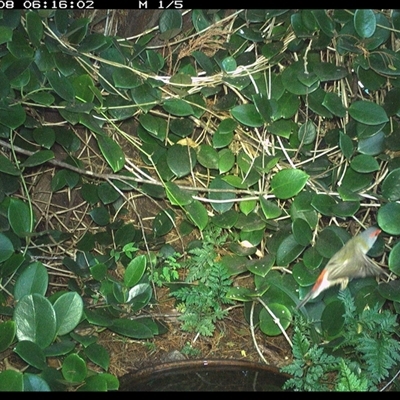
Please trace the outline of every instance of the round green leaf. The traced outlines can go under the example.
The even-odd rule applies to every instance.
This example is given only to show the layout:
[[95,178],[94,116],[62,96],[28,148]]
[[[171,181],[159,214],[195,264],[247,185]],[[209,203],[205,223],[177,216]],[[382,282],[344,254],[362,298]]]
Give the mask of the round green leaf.
[[168,99],[164,101],[163,106],[164,110],[169,113],[176,116],[186,116],[193,115],[194,111],[191,105],[185,101],[181,99]]
[[322,313],[321,318],[321,327],[325,334],[329,338],[333,338],[340,334],[343,329],[345,320],[344,319],[345,310],[344,305],[342,301],[332,301],[325,307]]
[[159,27],[161,34],[160,36],[162,40],[169,40],[175,36],[181,31],[183,22],[181,13],[179,10],[169,9],[170,10],[165,10],[161,13],[159,23]]
[[102,182],[97,188],[98,197],[102,202],[102,203],[106,205],[115,202],[120,196],[119,192],[117,192],[113,186],[112,186],[107,182]]
[[339,237],[337,232],[333,230],[328,227],[323,230],[319,233],[317,238],[315,247],[319,254],[326,258],[330,259],[334,254],[342,248],[344,243],[341,237]]
[[38,262],[34,262],[27,267],[21,274],[18,278],[15,284],[14,292],[14,296],[17,301],[21,299],[26,295],[36,293],[41,295],[45,295],[48,287],[48,275],[47,270],[42,263]]
[[333,215],[344,218],[345,217],[349,217],[354,216],[357,211],[359,210],[360,206],[360,201],[339,201],[338,203],[333,205],[332,210]]
[[1,372],[0,373],[0,391],[3,392],[7,391],[10,392],[21,392],[24,390],[24,386],[23,377],[25,375],[18,371],[13,370],[9,369],[11,370],[5,370]]
[[365,138],[359,140],[358,144],[358,148],[357,148],[360,153],[373,156],[374,155],[378,155],[383,152],[384,152],[386,148],[385,143],[386,138],[384,132],[380,132],[370,137]]
[[68,292],[61,295],[55,302],[53,306],[56,314],[57,324],[57,335],[61,336],[66,334],[72,331],[79,323],[81,319],[83,311],[83,303],[82,299],[78,293],[74,292]]
[[46,358],[43,351],[37,344],[30,341],[19,341],[17,345],[14,350],[22,359],[30,365],[40,370],[47,368]]
[[193,194],[189,192],[181,189],[175,183],[171,182],[166,182],[165,184],[165,188],[167,196],[172,205],[183,206],[189,204],[193,201],[192,195]]
[[140,320],[134,320],[128,319],[121,318],[114,320],[109,329],[115,332],[128,337],[136,339],[148,339],[154,337],[152,330],[144,323],[140,322]]
[[309,245],[312,239],[313,234],[311,229],[309,225],[305,220],[301,218],[298,218],[293,221],[292,225],[292,229],[293,235],[297,243],[303,246],[305,246]]
[[307,248],[303,254],[303,262],[306,267],[311,270],[316,269],[321,265],[323,258],[321,254],[316,250],[315,246]]
[[11,257],[14,252],[14,247],[10,239],[6,236],[1,233],[0,234],[0,262],[2,262],[7,260]]
[[346,110],[340,98],[337,94],[331,92],[327,92],[322,103],[322,105],[328,109],[331,113],[339,117],[343,118],[346,114]]
[[319,80],[310,86],[303,84],[297,77],[304,77],[304,65],[303,61],[298,61],[293,63],[289,66],[285,68],[281,75],[282,77],[282,82],[286,90],[291,93],[298,95],[305,95],[311,93],[319,88]]
[[63,99],[69,102],[73,102],[75,98],[75,92],[74,88],[72,84],[68,78],[62,75],[57,71],[49,71],[45,74],[51,86],[58,95]]
[[264,120],[253,104],[243,104],[235,107],[231,109],[231,113],[233,117],[243,124],[247,126],[254,127],[260,127],[264,124]]
[[63,363],[61,371],[63,376],[66,381],[74,383],[78,383],[83,381],[86,377],[87,373],[87,369],[85,361],[77,354],[71,354],[66,357]]
[[209,145],[205,144],[203,144],[199,146],[197,154],[197,158],[200,164],[206,168],[211,169],[218,169],[218,167],[219,157],[217,152],[214,148]]
[[94,343],[90,345],[84,350],[86,356],[94,363],[98,365],[107,371],[109,367],[110,361],[110,357],[108,352],[102,345],[95,343]]
[[15,308],[14,314],[14,318],[17,328],[16,335],[19,341],[26,340],[36,343],[43,349],[49,346],[53,341],[56,335],[56,315],[53,307],[48,299],[37,293],[33,293],[20,299]]
[[299,262],[293,267],[292,273],[293,277],[298,284],[302,287],[307,287],[315,283],[315,282],[318,277],[320,272],[318,268],[313,270],[311,270],[304,265],[303,263]]
[[89,214],[95,223],[101,226],[104,226],[108,224],[110,220],[110,216],[106,208],[104,207],[97,207],[95,208],[89,212]]
[[378,211],[377,219],[379,227],[388,234],[393,235],[400,235],[400,204],[396,203],[387,203],[382,206]]
[[298,138],[301,143],[305,145],[307,145],[313,143],[316,137],[316,129],[314,123],[311,121],[307,121],[307,122],[300,126],[298,133]]
[[212,220],[213,224],[217,226],[222,228],[229,229],[233,227],[236,223],[238,219],[238,214],[235,210],[231,209],[221,214],[217,214],[212,217]]
[[203,204],[199,201],[198,200],[194,200],[193,202],[185,206],[184,207],[184,211],[185,210],[190,220],[201,230],[202,230],[207,226],[208,222],[208,214],[206,209]]
[[303,189],[309,177],[304,171],[296,169],[286,169],[280,171],[273,176],[270,183],[272,191],[278,199],[287,199],[296,195]]
[[92,276],[95,280],[99,281],[103,280],[106,276],[108,267],[103,263],[99,263],[89,268]]
[[282,334],[281,328],[276,324],[276,319],[278,319],[283,329],[286,330],[290,325],[292,319],[292,315],[287,307],[281,304],[275,303],[268,304],[268,306],[273,315],[272,317],[264,308],[260,311],[259,317],[260,323],[260,328],[262,332],[269,336],[277,336]]
[[55,138],[56,138],[54,129],[51,128],[46,126],[45,126],[34,129],[33,133],[33,137],[36,142],[37,143],[42,146],[48,149],[52,147],[55,142]]
[[146,258],[144,255],[140,255],[131,260],[128,265],[125,271],[124,278],[124,283],[126,287],[131,288],[139,282],[143,275],[146,268]]
[[355,171],[362,173],[367,173],[374,172],[379,170],[379,164],[375,158],[371,156],[363,154],[354,157],[351,162],[350,165]]
[[165,235],[172,230],[174,226],[174,222],[175,214],[172,210],[168,209],[159,212],[155,217],[152,224],[152,228],[154,233],[156,237],[160,237]]
[[277,218],[281,215],[282,211],[282,210],[276,203],[266,199],[262,196],[259,198],[262,211],[267,219],[273,219]]
[[11,320],[3,322],[0,323],[0,353],[4,351],[13,343],[16,332],[16,326],[15,321]]
[[400,302],[400,282],[399,280],[395,280],[388,283],[384,282],[378,285],[378,290],[380,295],[384,297],[386,299],[396,302]]
[[208,196],[210,200],[218,200],[211,203],[212,208],[218,212],[222,213],[227,211],[231,209],[234,203],[232,202],[228,202],[225,200],[233,199],[236,197],[234,193],[230,192],[225,192],[225,190],[232,190],[234,187],[227,183],[219,177],[216,177],[209,185],[210,189],[219,189],[222,191],[210,192]]
[[26,167],[32,167],[40,165],[45,163],[50,160],[55,158],[53,151],[49,150],[41,150],[36,152],[27,158],[21,165],[21,166]]
[[370,38],[375,33],[376,27],[376,17],[374,12],[370,9],[357,9],[354,14],[354,27],[358,35],[363,38]]
[[329,216],[333,215],[333,211],[332,209],[335,204],[336,206],[336,202],[334,198],[326,194],[315,194],[313,197],[311,204],[318,212],[324,215]]
[[235,156],[231,150],[232,149],[226,148],[219,151],[218,156],[218,168],[220,173],[222,174],[231,170],[234,165],[235,161]]
[[263,277],[265,277],[274,265],[275,261],[275,257],[269,254],[264,257],[260,259],[256,259],[246,264],[247,269],[254,274]]
[[387,200],[391,201],[395,201],[400,199],[400,168],[398,168],[393,170],[387,175],[382,184],[381,191],[382,189],[382,196],[386,198]]
[[356,101],[351,104],[348,111],[351,117],[358,121],[368,125],[376,125],[387,122],[388,118],[386,113],[383,107],[375,103],[369,101],[362,100]]
[[20,126],[24,123],[26,119],[26,115],[25,110],[20,104],[16,104],[8,107],[0,107],[0,119],[1,123],[9,128],[14,129],[18,128]]
[[23,380],[24,387],[24,391],[29,392],[49,392],[51,391],[50,387],[48,383],[43,377],[36,374],[28,373],[24,373]]
[[2,172],[9,175],[15,176],[19,176],[21,172],[20,171],[20,170],[16,168],[14,164],[7,158],[1,154],[0,155],[0,172]]
[[396,275],[400,275],[400,242],[397,242],[393,247],[391,251],[390,252],[388,260],[388,264],[390,271],[394,272]]
[[295,239],[294,235],[290,235],[284,239],[279,246],[277,252],[276,256],[277,260],[277,265],[284,266],[289,264],[297,258],[298,258],[300,254],[304,251],[305,246],[298,243]]
[[236,60],[232,57],[230,56],[223,59],[221,64],[224,71],[230,73],[228,72],[232,72],[236,70],[237,66]]
[[139,283],[133,287],[129,290],[128,295],[126,302],[130,304],[130,309],[133,314],[138,311],[144,307],[148,304],[152,297],[153,293],[151,286],[147,283]]
[[122,169],[125,163],[125,156],[121,148],[114,140],[107,136],[103,135],[95,135],[100,149],[105,159],[112,169],[114,173]]
[[16,198],[11,198],[8,210],[8,217],[10,225],[13,229],[14,233],[20,237],[24,237],[32,232],[33,226],[33,215],[28,204],[21,200]]
[[140,123],[152,136],[159,140],[164,141],[166,137],[168,128],[166,120],[162,118],[156,117],[150,114],[142,114],[139,118]]
[[193,121],[187,118],[176,118],[171,121],[169,126],[171,131],[175,134],[183,138],[188,136],[192,134],[194,129],[194,125]]
[[183,146],[176,144],[168,149],[167,154],[167,162],[168,166],[175,175],[179,178],[185,176],[191,172],[196,164],[197,159],[195,150],[190,147]]

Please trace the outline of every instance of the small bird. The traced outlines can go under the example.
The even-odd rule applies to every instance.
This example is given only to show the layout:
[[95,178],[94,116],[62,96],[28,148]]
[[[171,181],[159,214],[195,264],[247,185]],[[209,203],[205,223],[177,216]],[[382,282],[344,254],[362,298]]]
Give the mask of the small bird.
[[378,276],[383,275],[389,276],[386,272],[373,261],[365,255],[372,247],[381,231],[378,227],[370,227],[358,235],[350,239],[338,252],[334,254],[318,277],[312,289],[297,306],[297,309],[303,306],[310,300],[315,298],[323,291],[334,285],[341,284],[341,290],[346,288],[349,281],[354,278],[360,278],[372,275]]

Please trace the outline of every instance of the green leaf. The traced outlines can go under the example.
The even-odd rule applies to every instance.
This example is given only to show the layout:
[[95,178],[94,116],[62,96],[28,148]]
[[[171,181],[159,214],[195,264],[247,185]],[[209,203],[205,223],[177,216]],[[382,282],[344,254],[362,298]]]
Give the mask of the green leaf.
[[171,10],[165,10],[161,13],[159,23],[159,28],[161,33],[160,38],[163,40],[169,40],[178,34],[179,34],[182,29],[182,24],[183,24],[181,11],[177,10],[169,9]]
[[378,211],[377,219],[379,227],[388,234],[393,235],[400,235],[400,204],[396,203],[387,203],[380,207]]
[[213,169],[218,169],[219,157],[217,152],[212,146],[205,144],[203,144],[198,147],[197,156],[197,158],[200,164],[206,168]]
[[344,316],[345,312],[344,302],[336,300],[327,304],[322,313],[321,320],[321,326],[324,333],[328,338],[334,338],[338,336],[342,331],[344,326],[345,320]]
[[107,136],[103,135],[95,135],[100,149],[104,157],[112,169],[114,173],[120,171],[123,167],[125,163],[125,157],[124,153],[119,145],[114,140]]
[[9,128],[14,129],[18,128],[20,126],[25,122],[26,118],[26,114],[24,109],[21,104],[17,104],[4,106],[0,103],[0,119],[1,123]]
[[121,335],[136,339],[148,339],[154,337],[152,330],[145,324],[140,322],[140,320],[135,320],[120,318],[121,319],[114,320],[112,324],[109,329]]
[[277,336],[283,333],[282,332],[281,328],[276,324],[276,318],[280,323],[283,329],[286,330],[290,325],[292,318],[291,312],[289,310],[285,305],[276,303],[271,303],[267,305],[273,315],[273,317],[264,307],[260,312],[259,316],[260,322],[260,328],[262,332],[269,336]]
[[235,107],[231,109],[231,113],[233,117],[243,124],[247,126],[254,127],[260,127],[264,124],[264,120],[253,104],[243,104]]
[[21,372],[12,370],[5,370],[1,372],[0,373],[0,391],[3,392],[7,391],[10,392],[18,392],[16,391],[22,392],[24,389],[23,375]]
[[185,206],[184,207],[184,208],[189,218],[200,230],[204,230],[208,223],[208,214],[206,208],[202,205],[200,201],[196,200],[192,200],[194,201],[189,204]]
[[3,262],[7,260],[13,255],[14,251],[14,247],[12,243],[8,237],[1,233],[0,234],[0,262]]
[[30,365],[40,370],[47,368],[46,358],[43,351],[37,344],[30,341],[20,341],[17,345],[14,350],[22,359]]
[[386,199],[390,201],[396,201],[400,199],[400,168],[399,168],[392,170],[385,178],[381,186],[382,196]]
[[21,172],[20,171],[18,168],[16,168],[14,164],[7,158],[4,155],[0,154],[0,172],[2,172],[9,175],[15,176],[19,176]]
[[308,246],[310,243],[312,239],[313,235],[312,231],[307,221],[301,218],[298,218],[293,221],[292,226],[292,230],[294,238],[298,244],[302,245],[303,246]]
[[370,9],[357,9],[354,14],[354,27],[358,35],[363,38],[369,38],[374,35],[376,28],[376,17],[374,12]]
[[149,114],[143,114],[139,117],[139,121],[141,124],[152,136],[161,141],[164,141],[166,137],[168,129],[166,120],[162,118],[156,117]]
[[66,381],[74,383],[79,383],[83,381],[86,377],[87,373],[87,367],[85,361],[77,354],[71,354],[66,357],[63,363],[61,370],[63,376]]
[[266,199],[262,196],[259,198],[262,211],[267,219],[273,219],[277,218],[281,215],[282,211],[282,210],[276,203]]
[[391,251],[390,252],[388,259],[388,264],[390,271],[396,274],[396,275],[400,275],[400,242],[397,242],[393,247]]
[[351,168],[352,168],[356,171],[362,173],[368,173],[372,172],[379,171],[379,164],[375,158],[371,156],[367,155],[356,155],[352,160],[350,164]]
[[32,11],[28,11],[26,15],[26,27],[28,34],[30,40],[34,46],[39,47],[41,39],[42,39],[44,30],[43,27],[41,19],[37,12]]
[[104,207],[97,207],[92,210],[89,213],[95,223],[101,226],[104,226],[108,224],[110,220],[110,216],[106,208]]
[[124,278],[124,283],[126,287],[130,288],[134,286],[139,282],[143,275],[146,269],[146,258],[144,255],[140,255],[131,260],[128,265],[125,271]]
[[37,293],[43,296],[46,292],[48,287],[48,275],[47,270],[42,263],[38,262],[34,262],[27,267],[21,274],[18,278],[15,284],[14,292],[14,296],[17,301],[21,300],[25,295]]
[[81,319],[83,312],[83,303],[82,299],[78,293],[74,292],[68,292],[63,294],[55,301],[53,306],[56,314],[57,326],[57,335],[61,336],[66,334],[72,331],[79,323]]
[[227,183],[219,177],[217,177],[210,183],[209,188],[212,189],[218,189],[221,191],[211,192],[209,193],[208,198],[211,200],[218,200],[211,203],[212,208],[218,212],[222,213],[227,211],[231,209],[234,203],[225,201],[236,198],[235,193],[225,191],[228,190],[232,190],[234,187]]
[[298,257],[304,250],[305,246],[298,243],[293,235],[290,235],[284,239],[281,243],[278,248],[276,257],[277,265],[284,266],[288,265]]
[[32,167],[40,165],[45,163],[50,160],[55,158],[53,151],[49,150],[39,150],[32,155],[27,158],[21,165],[23,167]]
[[327,92],[322,103],[322,105],[328,109],[331,113],[339,117],[343,118],[346,114],[346,110],[344,106],[343,105],[341,98],[336,94],[331,92]]
[[56,135],[53,129],[47,126],[43,126],[39,128],[36,128],[33,132],[33,137],[35,140],[35,142],[48,149],[50,149],[53,145],[56,140]]
[[218,167],[220,174],[222,174],[231,170],[234,165],[235,161],[235,156],[232,151],[231,149],[227,148],[220,150],[218,154]]
[[16,326],[15,321],[11,320],[3,322],[0,323],[0,353],[8,349],[8,348],[13,342],[15,337],[16,331]]
[[24,391],[29,392],[50,392],[51,390],[49,385],[47,381],[41,376],[31,373],[26,373],[28,372],[24,373],[23,379]]
[[195,150],[190,147],[183,146],[176,144],[168,149],[167,154],[167,162],[168,166],[175,175],[180,178],[189,174],[193,169],[196,164],[197,159]]
[[63,99],[69,102],[73,102],[75,98],[75,91],[73,86],[69,79],[55,71],[49,71],[45,74],[51,86],[58,95]]
[[110,204],[116,201],[120,196],[119,192],[112,186],[107,182],[103,182],[97,187],[97,191],[98,197],[104,205]]
[[155,236],[160,237],[165,235],[171,231],[174,227],[174,224],[175,214],[172,210],[168,209],[159,212],[155,217],[152,224],[152,228]]
[[14,320],[16,323],[17,328],[16,335],[19,341],[26,340],[31,341],[37,344],[43,349],[49,346],[54,340],[56,333],[56,315],[53,307],[48,299],[37,293],[33,293],[20,299],[15,308],[14,315]]
[[356,101],[351,104],[348,111],[351,117],[358,121],[368,125],[376,125],[387,122],[388,118],[385,111],[383,107],[375,103],[369,101],[362,100]]
[[388,283],[384,282],[378,285],[378,290],[379,294],[385,298],[394,302],[400,302],[400,281],[398,280],[393,280],[395,281],[391,281]]
[[86,356],[94,363],[98,365],[102,368],[107,371],[109,367],[110,361],[110,357],[108,352],[102,345],[95,343],[94,343],[90,345],[84,350]]
[[296,195],[303,189],[309,177],[305,172],[297,169],[287,169],[280,171],[273,176],[270,183],[272,191],[278,199],[287,199]]
[[28,204],[21,200],[16,198],[11,198],[8,210],[8,217],[10,225],[16,235],[20,237],[24,237],[31,233],[33,228],[33,213]]
[[192,106],[185,101],[181,99],[168,99],[164,101],[163,106],[164,110],[169,113],[176,116],[182,116],[180,117],[187,116],[195,114],[194,113]]
[[298,138],[302,144],[307,145],[313,143],[316,137],[316,128],[313,122],[311,121],[307,121],[307,122],[300,126],[298,133]]
[[3,44],[12,40],[13,30],[10,28],[6,26],[0,26],[0,44]]
[[172,205],[183,206],[189,204],[193,201],[192,194],[193,193],[180,189],[175,183],[171,182],[166,182],[165,185],[166,193],[168,198]]

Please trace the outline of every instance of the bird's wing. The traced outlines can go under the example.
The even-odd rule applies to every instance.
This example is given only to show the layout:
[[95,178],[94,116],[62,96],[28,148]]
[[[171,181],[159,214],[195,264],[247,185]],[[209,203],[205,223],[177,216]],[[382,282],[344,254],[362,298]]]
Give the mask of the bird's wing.
[[363,264],[357,271],[354,276],[356,278],[360,278],[368,276],[376,276],[385,275],[389,277],[389,274],[372,260],[366,256],[364,254],[363,260]]

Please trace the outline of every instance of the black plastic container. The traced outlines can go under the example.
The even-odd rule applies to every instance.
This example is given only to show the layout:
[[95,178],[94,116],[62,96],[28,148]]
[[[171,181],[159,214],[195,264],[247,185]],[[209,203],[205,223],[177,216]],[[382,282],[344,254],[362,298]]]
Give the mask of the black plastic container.
[[241,360],[215,360],[189,360],[165,363],[139,370],[126,375],[120,379],[120,390],[123,391],[277,391],[282,390],[282,386],[289,377],[288,375],[280,373],[278,369],[274,367]]

